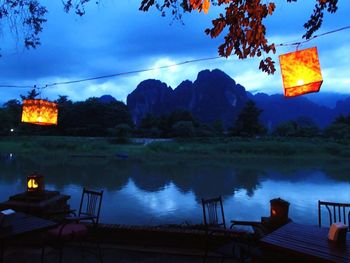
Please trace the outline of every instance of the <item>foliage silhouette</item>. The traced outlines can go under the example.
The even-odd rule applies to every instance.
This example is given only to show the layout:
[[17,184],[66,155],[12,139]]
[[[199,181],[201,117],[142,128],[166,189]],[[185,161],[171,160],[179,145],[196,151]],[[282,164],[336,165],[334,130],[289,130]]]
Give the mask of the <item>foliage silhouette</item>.
[[236,121],[232,131],[233,135],[240,136],[249,137],[253,137],[259,135],[264,135],[266,132],[266,128],[260,124],[259,119],[259,117],[262,111],[256,107],[254,102],[250,100],[250,101],[247,102],[245,106],[240,113]]
[[[271,1],[268,4],[260,0],[252,1],[230,0],[210,0],[213,5],[221,6],[225,8],[225,12],[219,14],[219,17],[212,21],[212,28],[205,29],[205,33],[215,38],[225,32],[224,41],[218,48],[219,55],[225,57],[229,57],[233,52],[238,58],[243,59],[250,57],[264,57],[260,62],[259,68],[266,73],[271,74],[275,72],[275,63],[270,56],[264,56],[270,52],[275,53],[275,43],[269,43],[266,37],[266,28],[264,24],[265,19],[273,14],[276,7],[275,2]],[[43,24],[47,21],[45,16],[48,11],[40,0],[4,0],[0,5],[0,22],[5,21],[10,29],[14,32],[25,32],[23,37],[25,47],[30,48],[35,48],[40,45],[40,39],[39,35],[43,29]],[[207,0],[140,0],[140,11],[148,11],[153,6],[160,10],[162,15],[165,16],[166,10],[170,10],[172,16],[176,19],[181,19],[183,13],[191,12],[196,9],[207,12],[209,8],[209,1]],[[324,12],[335,13],[338,7],[338,0],[315,0],[315,7],[309,19],[304,25],[306,32],[302,37],[309,40],[313,35],[321,26],[323,22]],[[70,12],[72,9],[77,15],[82,16],[86,14],[85,5],[93,1],[87,0],[62,0],[65,12]],[[287,2],[295,2],[298,0],[287,0]],[[100,1],[95,0],[94,3],[98,5]]]
[[[271,52],[275,53],[275,44],[269,44],[266,35],[266,28],[263,21],[269,16],[273,15],[276,5],[274,1],[267,2],[261,1],[221,0],[210,0],[214,5],[225,6],[225,12],[219,14],[219,17],[212,21],[212,28],[205,29],[205,33],[215,38],[225,32],[224,41],[219,47],[218,50],[220,56],[227,57],[233,52],[238,58],[243,59],[249,57],[260,57]],[[165,15],[167,9],[171,9],[171,14],[176,18],[181,19],[182,13],[190,12],[195,9],[206,11],[207,0],[142,0],[140,10],[148,11],[153,5]],[[306,32],[302,37],[309,40],[313,35],[321,26],[323,21],[324,12],[336,13],[338,0],[315,0],[315,7],[309,19],[304,25]],[[259,69],[269,74],[273,74],[275,70],[274,62],[271,57],[266,57],[260,61]],[[287,0],[287,2],[295,2],[298,0]]]

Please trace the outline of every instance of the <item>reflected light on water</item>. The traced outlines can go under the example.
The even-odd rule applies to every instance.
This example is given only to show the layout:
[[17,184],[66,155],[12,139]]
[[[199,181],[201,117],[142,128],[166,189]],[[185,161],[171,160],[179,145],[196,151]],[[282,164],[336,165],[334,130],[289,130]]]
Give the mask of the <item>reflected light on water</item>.
[[[137,187],[135,183],[130,179],[123,189],[114,197],[117,199],[124,199],[128,200],[130,206],[137,206],[140,211],[138,218],[142,218],[145,213],[150,215],[151,219],[145,221],[152,221],[152,224],[159,224],[164,223],[155,218],[154,215],[158,215],[155,217],[160,217],[168,223],[182,223],[178,220],[186,221],[186,217],[181,217],[184,215],[189,215],[198,208],[198,204],[196,203],[194,194],[191,192],[183,193],[177,186],[171,182],[167,184],[161,189],[157,191],[151,192],[143,190]],[[144,222],[143,218],[140,223]]]
[[[119,191],[104,191],[104,201],[102,207],[102,222],[106,223],[129,224],[136,224],[140,225],[145,224],[151,225],[164,224],[178,224],[186,222],[191,222],[194,213],[201,217],[199,206],[195,199],[195,195],[191,192],[182,192],[177,186],[171,182],[158,191],[151,192],[143,190],[137,187],[133,180],[129,179],[128,183]],[[81,187],[76,185],[67,185],[60,191],[64,193],[72,195],[70,202],[72,208],[78,207],[80,199]]]
[[229,218],[233,218],[237,220],[260,220],[260,216],[269,216],[270,212],[270,200],[279,197],[290,202],[289,215],[295,222],[317,225],[318,221],[318,200],[349,203],[350,201],[350,186],[349,182],[341,182],[330,179],[323,172],[315,172],[302,180],[294,181],[266,179],[261,182],[261,186],[255,191],[253,196],[249,197],[243,189],[237,191],[235,195],[227,198],[224,203],[225,207],[230,208],[226,214]]
[[[279,197],[290,202],[290,216],[295,222],[313,224],[317,224],[317,201],[319,200],[350,203],[350,179],[342,175],[347,173],[346,166],[336,173],[330,174],[329,170],[314,169],[309,167],[296,169],[293,163],[289,169],[286,165],[257,167],[243,166],[238,167],[229,164],[217,166],[212,165],[188,166],[169,165],[159,166],[145,166],[137,164],[128,165],[124,163],[109,164],[89,161],[78,166],[54,166],[44,172],[46,176],[46,186],[48,190],[57,190],[64,194],[72,196],[69,201],[71,208],[78,208],[83,186],[97,190],[104,189],[104,194],[101,215],[101,222],[106,223],[146,225],[197,223],[202,223],[201,197],[207,198],[214,197],[220,194],[223,196],[226,221],[234,220],[260,220],[261,216],[270,216],[270,200]],[[25,179],[28,171],[20,169],[28,165],[18,158],[10,162],[5,157],[0,165],[0,201],[7,200],[9,196],[25,191]]]

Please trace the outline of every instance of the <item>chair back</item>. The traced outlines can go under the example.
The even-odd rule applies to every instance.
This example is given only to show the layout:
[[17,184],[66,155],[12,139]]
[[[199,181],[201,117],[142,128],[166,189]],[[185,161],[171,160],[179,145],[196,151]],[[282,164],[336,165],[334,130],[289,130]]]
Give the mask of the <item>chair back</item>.
[[94,225],[97,226],[99,221],[100,212],[103,194],[103,189],[99,192],[90,190],[87,190],[84,186],[81,199],[78,216],[89,216],[93,218],[94,220]]
[[327,212],[328,212],[329,224],[330,225],[337,222],[341,222],[348,226],[348,231],[350,231],[350,204],[348,203],[339,203],[320,201],[319,199],[318,204],[318,213],[319,227],[321,227],[322,223],[322,208],[324,207]]
[[217,227],[226,229],[226,225],[225,221],[224,212],[222,201],[222,197],[220,195],[219,197],[208,199],[202,199],[203,215],[204,224],[206,228],[211,227]]

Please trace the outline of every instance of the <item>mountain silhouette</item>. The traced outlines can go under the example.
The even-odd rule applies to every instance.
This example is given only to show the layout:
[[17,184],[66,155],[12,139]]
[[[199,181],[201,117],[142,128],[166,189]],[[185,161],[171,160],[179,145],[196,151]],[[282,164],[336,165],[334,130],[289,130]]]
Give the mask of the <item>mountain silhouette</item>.
[[106,103],[117,102],[117,101],[113,96],[109,95],[102,95],[99,99],[100,102],[102,103]]
[[182,82],[178,87],[173,90],[164,83],[157,80],[146,80],[141,82],[133,92],[128,95],[127,100],[127,105],[132,115],[134,121],[136,125],[140,123],[141,119],[149,113],[159,116],[177,110],[186,110],[191,112],[193,116],[202,122],[210,124],[220,119],[226,127],[232,126],[234,120],[248,99],[247,94],[244,87],[235,83],[235,81],[222,71],[216,69],[212,71],[206,70],[199,72],[197,79],[193,82],[187,80]]
[[192,113],[193,116],[202,122],[207,124],[211,124],[220,119],[226,128],[232,127],[237,116],[249,99],[253,100],[259,108],[263,110],[261,116],[261,122],[268,127],[272,128],[281,123],[292,120],[296,120],[300,118],[309,119],[315,124],[322,128],[330,124],[339,114],[350,115],[350,97],[338,94],[330,94],[332,102],[322,106],[322,101],[326,101],[327,95],[322,95],[318,100],[314,95],[311,100],[309,95],[290,98],[286,98],[281,94],[270,95],[259,93],[254,95],[246,91],[242,85],[236,83],[232,78],[222,71],[216,69],[214,70],[204,70],[198,73],[196,80],[194,82],[186,80],[179,85],[174,90],[165,83],[158,80],[150,79],[141,82],[134,91],[127,96],[127,104],[135,124],[138,125],[142,119],[149,113],[158,116],[169,113],[175,110],[186,110]]

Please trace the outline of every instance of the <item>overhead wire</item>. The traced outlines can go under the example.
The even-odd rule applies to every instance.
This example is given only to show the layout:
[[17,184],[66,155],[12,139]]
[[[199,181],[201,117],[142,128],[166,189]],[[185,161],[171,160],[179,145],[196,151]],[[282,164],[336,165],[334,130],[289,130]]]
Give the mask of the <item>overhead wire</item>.
[[157,70],[173,67],[196,62],[212,60],[221,58],[223,57],[217,56],[215,57],[201,58],[197,59],[189,60],[169,65],[167,65],[156,67],[145,69],[131,71],[123,72],[107,75],[99,76],[88,78],[76,80],[60,82],[50,83],[52,84],[47,84],[46,87],[50,87],[59,85],[63,85],[77,83],[101,79],[114,77],[124,75],[140,73]]
[[[117,76],[133,74],[140,73],[169,68],[186,64],[204,61],[214,60],[216,59],[223,58],[220,56],[215,56],[217,57],[212,57],[202,58],[184,61],[177,63],[156,67],[144,69],[129,71],[116,73],[112,74],[93,77],[68,81],[57,82],[51,83],[41,86],[42,89],[49,87],[53,87],[54,86],[71,84],[85,82],[89,81],[102,79],[115,77]],[[0,84],[0,89],[1,87],[20,88],[27,88],[31,87],[32,88],[37,85],[16,85],[4,84]]]
[[281,43],[274,46],[300,46],[300,45],[308,42],[315,39],[316,38],[330,34],[338,32],[343,30],[350,29],[350,25],[348,26],[347,26],[337,29],[325,32],[321,34],[315,35],[310,38],[303,41],[294,41],[291,43]]
[[[79,79],[69,81],[65,81],[50,83],[41,86],[41,89],[61,85],[65,85],[78,83],[102,79],[115,77],[125,75],[140,73],[169,68],[176,66],[204,61],[214,60],[224,58],[220,56],[213,57],[201,58],[190,60],[188,60],[168,65],[144,69],[122,72],[105,75],[98,76]],[[289,43],[281,43],[274,46],[295,46],[299,47],[300,45],[308,42],[316,38],[348,29],[350,29],[350,25],[344,27],[329,31],[314,36],[306,40],[302,41],[296,41]],[[4,84],[0,84],[0,88],[8,87],[11,88],[33,88],[39,85],[18,85]]]

